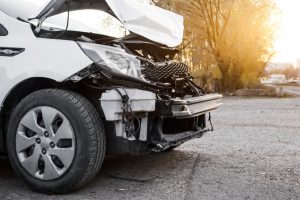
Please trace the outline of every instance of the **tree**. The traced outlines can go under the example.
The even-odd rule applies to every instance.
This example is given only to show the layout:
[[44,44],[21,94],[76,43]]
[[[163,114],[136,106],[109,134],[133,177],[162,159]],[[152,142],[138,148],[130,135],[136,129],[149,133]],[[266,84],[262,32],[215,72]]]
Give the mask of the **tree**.
[[161,5],[180,13],[185,16],[185,38],[181,48],[181,59],[188,62],[191,68],[191,72],[196,78],[200,79],[203,85],[207,85],[217,79],[221,82],[221,91],[231,91],[256,84],[260,76],[264,71],[265,65],[273,55],[272,48],[274,25],[271,20],[272,13],[276,7],[272,0],[165,0],[160,1]]

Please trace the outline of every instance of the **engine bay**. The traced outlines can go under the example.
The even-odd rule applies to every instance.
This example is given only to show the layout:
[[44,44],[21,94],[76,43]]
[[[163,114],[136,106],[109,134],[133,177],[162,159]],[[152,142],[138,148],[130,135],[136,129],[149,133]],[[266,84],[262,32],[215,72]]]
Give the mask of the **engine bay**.
[[67,31],[62,34],[58,31],[42,30],[37,37],[70,40],[105,45],[122,49],[126,51],[126,53],[133,55],[141,61],[141,71],[145,81],[138,80],[134,78],[123,76],[120,74],[111,73],[109,70],[101,69],[97,66],[93,66],[78,73],[79,78],[84,84],[94,88],[104,89],[102,88],[116,87],[116,84],[122,87],[132,87],[155,92],[158,95],[163,99],[182,98],[200,96],[204,94],[204,91],[192,81],[193,77],[189,73],[188,67],[187,65],[176,60],[179,50],[175,48],[171,48],[164,45],[153,42],[143,37],[133,33],[122,38],[115,38],[108,36],[91,33],[87,33],[74,31]]

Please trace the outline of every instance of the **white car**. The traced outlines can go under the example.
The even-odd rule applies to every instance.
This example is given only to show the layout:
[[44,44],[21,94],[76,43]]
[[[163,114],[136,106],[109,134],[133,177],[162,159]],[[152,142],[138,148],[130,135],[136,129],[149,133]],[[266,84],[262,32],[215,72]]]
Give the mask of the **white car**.
[[[204,94],[203,90],[193,82],[186,64],[173,60],[178,51],[176,47],[182,42],[183,32],[183,17],[150,4],[144,4],[129,0],[46,0],[44,6],[37,6],[26,0],[0,0],[0,129],[0,152],[7,155],[15,172],[35,191],[46,193],[66,193],[78,188],[92,179],[100,170],[105,154],[140,154],[170,150],[189,140],[200,137],[211,129],[206,126],[208,113],[221,105],[222,96],[218,94]],[[108,28],[111,33],[106,35],[89,25],[92,12],[106,13],[112,19],[122,25],[115,30]],[[108,35],[117,35],[118,30],[123,30],[123,37],[113,37]]]

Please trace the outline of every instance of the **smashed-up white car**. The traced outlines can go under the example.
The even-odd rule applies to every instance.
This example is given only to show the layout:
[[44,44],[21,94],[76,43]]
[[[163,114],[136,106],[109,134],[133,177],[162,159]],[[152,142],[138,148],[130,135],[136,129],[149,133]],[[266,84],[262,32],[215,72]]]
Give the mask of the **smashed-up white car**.
[[[37,7],[25,0],[0,0],[0,101],[1,105],[0,126],[0,152],[7,155],[16,173],[34,190],[47,193],[64,193],[78,188],[93,178],[101,167],[105,155],[118,154],[140,154],[170,150],[189,140],[200,137],[211,129],[206,126],[208,113],[221,105],[222,96],[217,94],[207,94],[193,82],[187,65],[174,60],[179,51],[175,48],[183,41],[183,17],[150,4],[144,4],[129,0],[48,0],[44,6]],[[97,11],[108,14],[108,25],[115,26],[114,20],[121,25],[117,30],[121,31],[123,37],[111,37],[119,31],[108,28],[109,34],[104,34],[96,28],[91,28],[89,24],[92,17],[84,16]],[[77,21],[71,17],[80,11]],[[85,18],[87,23],[82,22]]]

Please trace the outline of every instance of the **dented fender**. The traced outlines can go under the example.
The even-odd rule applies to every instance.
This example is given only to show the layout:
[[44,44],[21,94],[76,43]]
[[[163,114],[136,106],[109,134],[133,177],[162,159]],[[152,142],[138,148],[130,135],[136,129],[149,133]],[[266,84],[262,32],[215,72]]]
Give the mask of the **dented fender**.
[[25,50],[19,54],[12,57],[4,56],[0,56],[0,77],[1,81],[0,90],[0,103],[2,104],[4,99],[12,88],[27,79],[38,77],[51,79],[58,82],[61,82],[81,70],[89,66],[93,63],[84,53],[74,41],[38,38],[35,37],[29,24],[16,20],[8,16],[0,11],[0,18],[3,19],[1,23],[5,26],[9,33],[7,37],[0,37],[0,46],[10,48],[22,48]]

